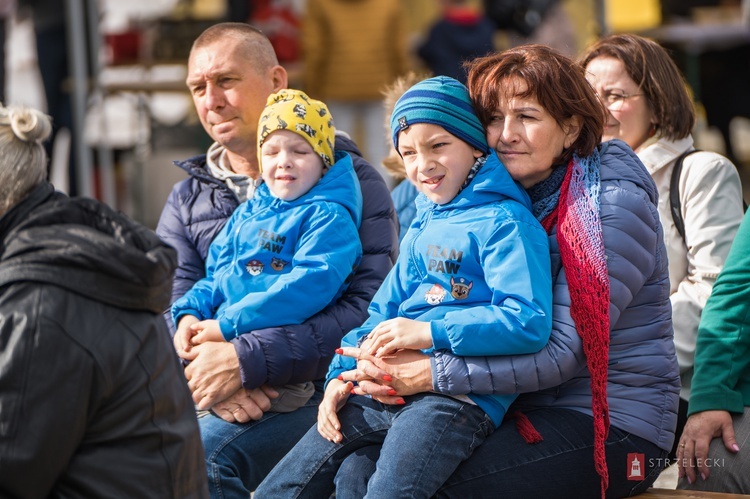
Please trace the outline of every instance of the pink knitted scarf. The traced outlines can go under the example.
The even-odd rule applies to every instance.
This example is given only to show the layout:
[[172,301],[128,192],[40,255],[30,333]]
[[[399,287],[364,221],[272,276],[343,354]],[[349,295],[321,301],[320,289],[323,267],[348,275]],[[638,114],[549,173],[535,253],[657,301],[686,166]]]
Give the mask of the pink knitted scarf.
[[600,215],[600,199],[599,154],[597,150],[591,156],[582,159],[575,156],[570,162],[561,187],[559,202],[555,210],[543,220],[542,224],[549,232],[557,221],[557,238],[563,266],[566,273],[571,301],[571,316],[582,339],[591,381],[593,417],[594,421],[594,457],[596,470],[601,478],[601,491],[603,499],[609,482],[604,445],[609,431],[609,412],[607,398],[608,359],[610,335],[610,287],[604,248]]

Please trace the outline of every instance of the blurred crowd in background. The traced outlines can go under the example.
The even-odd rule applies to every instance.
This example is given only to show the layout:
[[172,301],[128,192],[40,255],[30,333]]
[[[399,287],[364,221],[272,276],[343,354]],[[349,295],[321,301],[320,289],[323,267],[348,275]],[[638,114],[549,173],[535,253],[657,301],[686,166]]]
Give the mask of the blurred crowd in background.
[[[603,33],[636,32],[652,36],[671,49],[692,88],[700,113],[699,127],[715,126],[714,133],[697,134],[700,147],[722,151],[741,164],[746,156],[741,144],[727,139],[747,123],[728,128],[734,116],[750,116],[750,101],[720,93],[721,103],[700,71],[706,57],[713,62],[708,73],[718,75],[722,88],[745,88],[750,70],[732,63],[739,57],[750,57],[750,32],[741,0],[321,0],[135,0],[127,3],[110,0],[1,0],[0,16],[4,16],[5,56],[0,100],[12,104],[28,104],[47,111],[63,138],[49,143],[52,182],[65,192],[97,196],[152,226],[174,177],[166,178],[163,190],[150,165],[156,151],[164,151],[164,145],[204,150],[209,141],[197,124],[184,82],[185,64],[192,40],[206,27],[220,21],[248,22],[262,29],[270,38],[281,62],[290,72],[290,85],[328,102],[340,128],[350,133],[373,164],[379,166],[389,153],[383,130],[383,88],[411,70],[419,75],[444,74],[463,80],[462,60],[524,43],[546,43],[573,58]],[[676,35],[664,28],[686,26],[719,27],[720,34]],[[81,156],[89,154],[92,165],[80,179]],[[97,169],[103,163],[113,163],[112,174]],[[708,124],[703,100],[710,104]],[[395,181],[381,169],[391,188]],[[731,111],[722,110],[726,101]]]

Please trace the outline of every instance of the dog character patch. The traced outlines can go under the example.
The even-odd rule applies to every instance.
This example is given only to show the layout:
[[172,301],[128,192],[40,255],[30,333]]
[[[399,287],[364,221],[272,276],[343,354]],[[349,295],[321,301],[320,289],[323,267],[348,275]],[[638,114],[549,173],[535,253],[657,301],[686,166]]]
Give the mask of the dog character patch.
[[279,272],[283,270],[285,266],[288,262],[285,261],[279,258],[273,257],[271,263],[271,268],[275,271]]
[[253,276],[256,276],[262,273],[264,267],[263,263],[258,260],[251,260],[246,264],[246,268],[249,274]]
[[451,295],[457,300],[463,300],[468,298],[469,293],[473,286],[473,280],[467,284],[465,278],[460,278],[456,281],[452,276],[451,278]]
[[438,284],[434,284],[425,294],[425,301],[430,305],[437,305],[441,303],[444,299],[446,295],[446,291],[443,287]]

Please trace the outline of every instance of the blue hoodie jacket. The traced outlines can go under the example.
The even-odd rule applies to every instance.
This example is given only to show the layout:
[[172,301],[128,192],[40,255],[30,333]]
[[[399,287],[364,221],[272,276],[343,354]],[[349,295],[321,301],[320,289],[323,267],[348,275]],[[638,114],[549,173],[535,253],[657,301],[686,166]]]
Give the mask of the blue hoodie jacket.
[[[252,389],[265,384],[276,386],[319,379],[325,375],[335,348],[340,345],[342,335],[367,319],[367,306],[395,261],[398,249],[398,223],[388,190],[382,176],[364,159],[353,141],[337,133],[334,149],[348,152],[351,156],[361,189],[363,204],[359,236],[363,250],[363,257],[351,283],[339,301],[300,325],[287,325],[257,330],[232,340],[239,360],[243,388]],[[228,186],[210,175],[206,166],[206,155],[175,163],[190,175],[175,185],[166,203],[156,230],[157,235],[178,251],[178,265],[173,282],[171,304],[188,291],[205,273],[205,262],[211,242],[240,203]],[[165,315],[173,332],[170,307]]]
[[[430,322],[434,349],[449,351],[457,355],[503,355],[538,352],[546,343],[551,332],[552,292],[549,250],[547,234],[530,211],[531,203],[526,193],[511,177],[493,151],[472,182],[449,203],[437,205],[420,194],[417,199],[417,218],[402,241],[398,261],[375,296],[368,310],[370,315],[365,323],[345,336],[342,342],[343,346],[354,346],[380,322],[398,317]],[[470,393],[469,397],[489,415],[495,425],[499,425],[515,395],[479,395]],[[336,355],[329,370],[329,380],[346,370],[355,368],[355,359]]]
[[175,325],[183,315],[193,315],[201,319],[218,318],[222,334],[228,341],[252,330],[286,324],[299,324],[324,308],[340,296],[348,279],[361,259],[362,249],[357,231],[361,220],[362,196],[349,154],[340,151],[336,157],[337,161],[309,192],[292,201],[284,201],[273,196],[265,183],[261,185],[253,198],[240,205],[210,246],[206,264],[206,276],[171,307]]

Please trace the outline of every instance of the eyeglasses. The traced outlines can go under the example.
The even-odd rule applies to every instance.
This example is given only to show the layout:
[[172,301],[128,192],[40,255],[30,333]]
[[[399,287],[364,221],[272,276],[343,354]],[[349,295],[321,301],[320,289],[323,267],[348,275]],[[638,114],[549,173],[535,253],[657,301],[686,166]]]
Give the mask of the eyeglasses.
[[611,90],[598,95],[601,101],[610,111],[619,111],[623,106],[625,100],[630,98],[645,95],[641,93],[635,94],[627,94],[620,90]]

